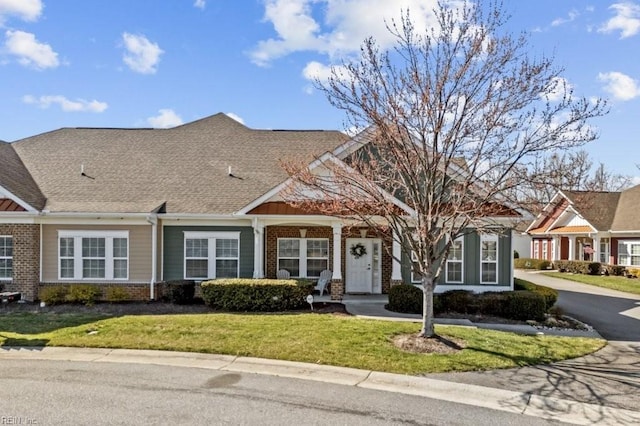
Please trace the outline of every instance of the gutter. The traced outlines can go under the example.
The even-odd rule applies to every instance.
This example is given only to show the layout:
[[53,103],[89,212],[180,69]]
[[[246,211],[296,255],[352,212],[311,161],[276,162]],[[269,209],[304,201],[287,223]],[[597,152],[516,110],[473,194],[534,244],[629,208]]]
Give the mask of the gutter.
[[153,214],[146,217],[147,221],[151,226],[152,237],[151,240],[152,266],[150,286],[150,299],[155,301],[155,285],[157,278],[157,226],[158,220],[156,214]]

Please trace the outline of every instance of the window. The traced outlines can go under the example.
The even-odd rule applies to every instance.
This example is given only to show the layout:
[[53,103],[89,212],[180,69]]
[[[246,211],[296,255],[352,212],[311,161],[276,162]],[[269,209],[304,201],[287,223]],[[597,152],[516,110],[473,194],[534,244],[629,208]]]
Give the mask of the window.
[[210,278],[235,278],[239,276],[239,232],[185,232],[185,252],[184,275],[186,279],[193,279],[200,280]]
[[628,266],[640,266],[640,241],[619,241],[618,250],[618,264]]
[[13,240],[11,236],[0,236],[0,280],[11,280],[13,275]]
[[463,283],[463,272],[464,250],[464,246],[463,237],[458,237],[452,244],[449,253],[449,255],[446,260],[445,273],[447,283]]
[[544,260],[548,260],[548,241],[542,241],[542,259]]
[[540,241],[538,240],[534,240],[533,243],[533,259],[538,259],[539,257],[539,247]]
[[321,271],[329,269],[329,240],[318,238],[278,238],[278,270],[285,269],[289,271],[292,277],[304,277],[315,278],[320,276]]
[[128,242],[128,231],[59,231],[58,237],[59,259],[59,279],[84,280],[128,280],[129,253]]
[[498,280],[497,260],[498,254],[498,235],[481,235],[481,284],[497,284]]
[[600,263],[603,263],[608,264],[610,261],[610,242],[609,238],[602,238],[600,241],[599,255],[600,259],[599,258]]
[[411,279],[412,283],[422,283],[422,276],[419,271],[418,262],[418,257],[414,250],[411,253],[412,268],[411,269]]

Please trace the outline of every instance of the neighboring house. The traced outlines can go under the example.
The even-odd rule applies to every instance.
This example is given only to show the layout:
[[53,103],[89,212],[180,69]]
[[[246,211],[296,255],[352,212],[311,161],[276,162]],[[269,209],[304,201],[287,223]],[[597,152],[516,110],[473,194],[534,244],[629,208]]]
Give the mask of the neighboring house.
[[[221,113],[171,129],[131,129],[65,128],[10,143],[0,143],[0,281],[8,291],[20,291],[26,300],[37,300],[39,291],[46,286],[87,283],[125,288],[134,299],[156,299],[156,282],[179,279],[203,280],[218,277],[275,277],[278,269],[288,269],[292,277],[318,278],[322,270],[332,269],[331,296],[338,299],[345,293],[386,293],[392,284],[420,282],[411,269],[411,258],[398,263],[400,248],[389,235],[374,235],[371,230],[349,226],[338,218],[298,209],[284,202],[281,194],[289,179],[279,163],[288,159],[302,159],[310,163],[325,154],[340,162],[350,138],[338,131],[252,130]],[[479,235],[471,232],[456,242],[437,290],[460,289],[501,291],[512,289],[512,247],[510,233]],[[511,218],[500,218],[507,228]]]
[[640,216],[637,212],[640,208],[640,185],[618,192],[568,191],[559,191],[536,219],[532,222],[526,231],[532,236],[531,257],[536,259],[559,260],[579,260],[629,266],[640,266]]

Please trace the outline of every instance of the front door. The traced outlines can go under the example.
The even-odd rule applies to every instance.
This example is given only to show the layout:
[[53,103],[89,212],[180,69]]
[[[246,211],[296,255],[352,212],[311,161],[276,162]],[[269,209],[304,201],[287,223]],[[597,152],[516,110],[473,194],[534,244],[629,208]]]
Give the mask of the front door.
[[345,288],[346,293],[381,293],[381,239],[359,238],[348,238],[346,240],[345,257],[346,255]]

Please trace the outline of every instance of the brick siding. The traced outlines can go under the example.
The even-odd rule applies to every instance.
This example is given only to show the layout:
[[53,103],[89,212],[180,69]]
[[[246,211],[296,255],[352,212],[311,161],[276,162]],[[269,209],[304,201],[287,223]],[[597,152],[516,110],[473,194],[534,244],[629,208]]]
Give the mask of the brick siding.
[[24,300],[31,301],[36,300],[38,287],[40,271],[40,226],[32,224],[6,224],[0,226],[0,235],[7,236],[11,236],[13,241],[13,277],[11,281],[0,281],[4,286],[4,291],[11,291],[20,292]]

